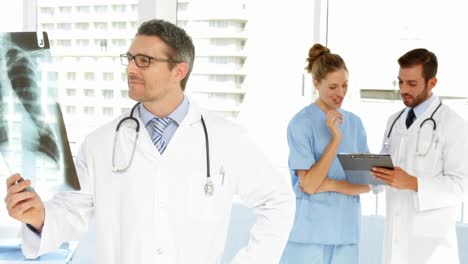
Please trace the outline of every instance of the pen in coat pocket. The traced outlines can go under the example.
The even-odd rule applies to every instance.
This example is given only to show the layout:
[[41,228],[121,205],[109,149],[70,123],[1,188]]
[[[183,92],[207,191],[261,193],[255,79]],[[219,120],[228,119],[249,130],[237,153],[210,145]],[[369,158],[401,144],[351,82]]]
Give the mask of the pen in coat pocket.
[[219,174],[221,175],[222,179],[221,184],[224,185],[225,172],[223,167],[221,167],[220,170]]

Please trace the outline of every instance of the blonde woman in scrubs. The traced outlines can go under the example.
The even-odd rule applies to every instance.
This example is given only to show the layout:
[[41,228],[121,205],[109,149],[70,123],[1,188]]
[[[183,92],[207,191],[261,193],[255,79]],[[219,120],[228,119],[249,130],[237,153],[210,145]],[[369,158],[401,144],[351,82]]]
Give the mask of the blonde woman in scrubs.
[[312,74],[314,87],[319,92],[317,100],[300,111],[293,117],[288,126],[287,134],[289,149],[289,165],[293,187],[296,195],[296,212],[294,225],[281,260],[281,264],[359,264],[359,252],[358,248],[361,216],[360,199],[359,194],[369,192],[369,186],[350,184],[337,158],[337,153],[367,153],[368,149],[365,129],[359,117],[341,108],[344,99],[348,88],[348,71],[344,61],[339,55],[331,53],[328,48],[319,44],[314,44],[309,51],[307,71]]

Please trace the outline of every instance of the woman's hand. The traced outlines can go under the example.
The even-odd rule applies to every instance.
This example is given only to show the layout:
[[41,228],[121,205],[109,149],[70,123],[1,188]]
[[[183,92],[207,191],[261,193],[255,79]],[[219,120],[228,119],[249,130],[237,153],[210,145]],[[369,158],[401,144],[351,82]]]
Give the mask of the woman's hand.
[[319,187],[316,191],[316,193],[326,192],[335,191],[336,187],[335,188],[336,182],[336,181],[332,179],[328,178],[324,178],[324,179]]
[[322,183],[316,191],[315,193],[326,192],[336,192],[348,195],[358,195],[362,193],[366,193],[370,191],[370,187],[367,185],[356,184],[352,184],[345,180],[336,180],[328,178],[325,178]]
[[342,137],[342,134],[338,126],[338,123],[342,123],[343,121],[343,115],[337,110],[332,110],[327,112],[326,124],[331,134],[332,138],[332,139],[337,140],[340,142]]

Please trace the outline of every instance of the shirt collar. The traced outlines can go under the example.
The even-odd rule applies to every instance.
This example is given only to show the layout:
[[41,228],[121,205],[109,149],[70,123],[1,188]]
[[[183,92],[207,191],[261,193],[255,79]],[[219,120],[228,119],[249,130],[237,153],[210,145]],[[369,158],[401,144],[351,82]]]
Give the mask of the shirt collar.
[[432,103],[436,98],[436,97],[433,93],[429,98],[422,103],[417,106],[413,108],[413,110],[415,114],[416,118],[420,116],[429,108]]
[[[189,106],[188,98],[184,96],[184,97],[181,103],[173,112],[168,115],[168,117],[178,125],[181,123],[187,114]],[[158,116],[154,115],[145,108],[142,103],[140,103],[139,108],[140,117],[143,123],[146,125],[154,118]]]

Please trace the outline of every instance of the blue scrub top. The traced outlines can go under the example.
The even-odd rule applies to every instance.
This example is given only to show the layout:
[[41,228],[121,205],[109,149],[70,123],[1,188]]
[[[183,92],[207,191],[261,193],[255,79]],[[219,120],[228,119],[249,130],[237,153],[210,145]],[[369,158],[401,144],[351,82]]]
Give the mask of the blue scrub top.
[[[301,191],[298,185],[298,179],[294,170],[307,170],[319,160],[323,152],[331,139],[331,135],[326,125],[326,114],[314,103],[303,109],[294,116],[288,126],[287,134],[289,149],[289,166],[293,188],[296,194],[296,211],[294,225],[290,234],[289,241],[301,243],[311,243],[332,245],[353,244],[359,241],[361,209],[359,196],[352,196],[334,192],[327,192],[310,195]],[[350,112],[340,109],[339,110],[343,115],[343,123],[338,125],[342,133],[342,138],[337,153],[368,153],[367,139],[365,130],[359,117]],[[327,174],[328,178],[339,180],[347,179],[336,155]]]

